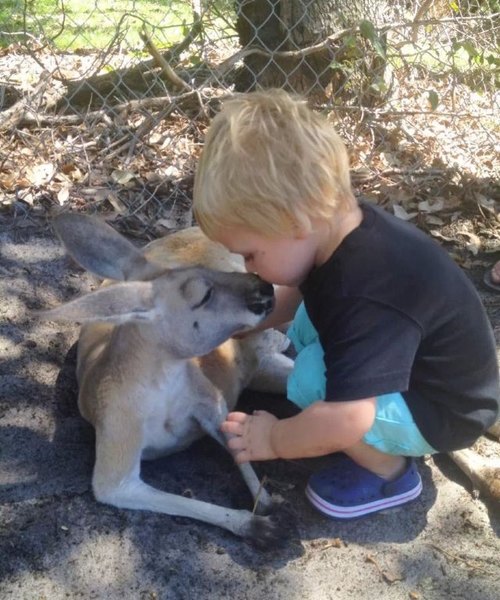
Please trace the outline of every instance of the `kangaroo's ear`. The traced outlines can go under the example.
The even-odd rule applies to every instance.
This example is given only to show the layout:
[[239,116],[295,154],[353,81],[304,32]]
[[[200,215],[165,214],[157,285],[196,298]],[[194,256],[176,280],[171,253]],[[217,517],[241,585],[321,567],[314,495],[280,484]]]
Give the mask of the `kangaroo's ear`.
[[154,301],[153,286],[152,282],[126,282],[104,287],[53,309],[34,312],[35,316],[48,320],[58,320],[82,322],[99,321],[105,321],[118,324],[128,321],[135,321],[152,320],[156,315]]
[[134,245],[108,225],[96,218],[75,213],[68,212],[59,215],[53,219],[54,229],[70,255],[84,268],[100,277],[118,280],[149,280],[165,270],[148,261]]

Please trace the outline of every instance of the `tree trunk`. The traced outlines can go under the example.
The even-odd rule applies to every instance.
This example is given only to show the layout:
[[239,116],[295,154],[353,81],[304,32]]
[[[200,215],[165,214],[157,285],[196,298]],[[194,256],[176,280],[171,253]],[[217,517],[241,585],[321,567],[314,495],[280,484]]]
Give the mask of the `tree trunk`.
[[[237,27],[241,47],[253,46],[268,51],[284,51],[297,50],[319,43],[334,32],[337,26],[334,16],[336,0],[256,0],[251,2],[237,0]],[[330,48],[312,55],[289,58],[270,58],[258,55],[247,56],[237,79],[237,90],[246,91],[260,87],[278,87],[291,91],[309,95],[324,90],[332,76],[332,72],[329,66],[333,57]]]
[[[269,52],[278,51],[296,51],[325,41],[330,36],[342,29],[356,25],[360,20],[367,20],[376,25],[386,20],[391,9],[385,0],[254,0],[236,0],[237,21],[236,27],[242,47],[256,47]],[[330,84],[337,90],[346,80],[341,70],[332,68],[332,62],[339,63],[344,59],[340,44],[332,44],[320,51],[308,55],[292,57],[267,57],[255,54],[247,56],[237,79],[236,86],[238,91],[247,91],[260,87],[277,87],[310,96],[322,96]],[[363,54],[362,39],[358,50]]]

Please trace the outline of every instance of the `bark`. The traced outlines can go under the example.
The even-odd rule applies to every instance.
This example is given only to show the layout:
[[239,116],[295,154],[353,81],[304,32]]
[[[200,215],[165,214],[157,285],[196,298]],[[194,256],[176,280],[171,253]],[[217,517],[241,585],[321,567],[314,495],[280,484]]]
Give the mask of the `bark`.
[[[237,20],[236,26],[242,47],[254,46],[270,52],[296,50],[317,44],[342,29],[355,26],[363,19],[379,24],[390,15],[385,0],[258,0],[252,1],[236,0]],[[237,91],[247,91],[260,87],[279,87],[287,90],[312,96],[323,95],[329,85],[338,90],[345,82],[345,76],[340,72],[331,68],[332,61],[339,63],[345,60],[340,44],[331,43],[323,50],[310,55],[295,57],[268,57],[253,55],[247,57],[237,79]]]
[[[311,46],[323,40],[335,31],[336,25],[332,16],[335,6],[335,0],[326,0],[307,2],[307,0],[258,0],[249,2],[237,1],[237,27],[241,47],[256,46],[268,51],[289,51]],[[246,91],[259,87],[278,87],[291,91],[307,94],[323,91],[332,75],[329,65],[334,56],[329,47],[322,51],[309,56],[289,58],[275,57],[271,59],[263,56],[253,55],[247,57],[237,79],[237,90]]]

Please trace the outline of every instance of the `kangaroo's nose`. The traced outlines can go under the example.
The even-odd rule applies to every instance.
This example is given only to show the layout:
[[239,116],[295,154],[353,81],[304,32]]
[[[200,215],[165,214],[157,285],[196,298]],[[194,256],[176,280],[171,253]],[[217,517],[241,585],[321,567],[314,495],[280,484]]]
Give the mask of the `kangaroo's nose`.
[[273,285],[267,282],[262,280],[260,284],[259,292],[264,296],[274,296],[274,290]]
[[248,309],[252,312],[258,315],[267,314],[274,308],[274,290],[273,285],[258,278],[259,279],[257,287],[247,302]]

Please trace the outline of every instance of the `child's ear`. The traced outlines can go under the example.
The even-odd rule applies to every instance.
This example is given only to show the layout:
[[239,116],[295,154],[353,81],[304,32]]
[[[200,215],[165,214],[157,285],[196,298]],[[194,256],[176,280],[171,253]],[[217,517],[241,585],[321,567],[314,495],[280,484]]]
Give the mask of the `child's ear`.
[[309,237],[312,232],[310,228],[306,228],[305,226],[298,223],[296,223],[294,229],[294,233],[293,235],[294,239],[299,240],[303,240]]

